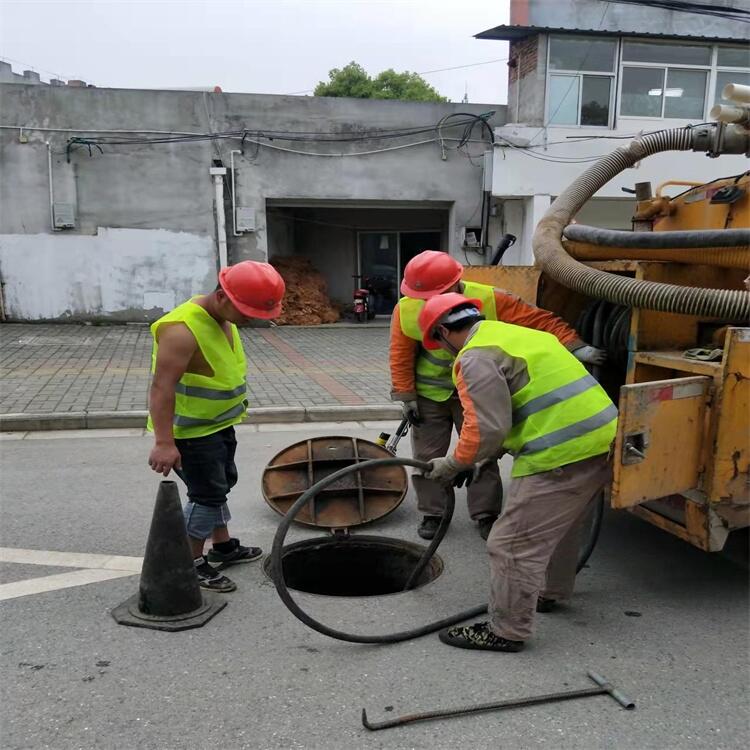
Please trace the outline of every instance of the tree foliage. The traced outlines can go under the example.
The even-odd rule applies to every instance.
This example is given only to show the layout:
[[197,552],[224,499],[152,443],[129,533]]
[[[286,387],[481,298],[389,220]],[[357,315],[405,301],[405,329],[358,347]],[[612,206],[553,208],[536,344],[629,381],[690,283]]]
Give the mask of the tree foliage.
[[431,102],[448,102],[447,98],[442,96],[419,75],[408,71],[398,73],[392,69],[383,71],[373,78],[357,63],[353,61],[341,69],[335,68],[329,72],[329,80],[319,82],[314,91],[314,96],[383,99],[390,99]]

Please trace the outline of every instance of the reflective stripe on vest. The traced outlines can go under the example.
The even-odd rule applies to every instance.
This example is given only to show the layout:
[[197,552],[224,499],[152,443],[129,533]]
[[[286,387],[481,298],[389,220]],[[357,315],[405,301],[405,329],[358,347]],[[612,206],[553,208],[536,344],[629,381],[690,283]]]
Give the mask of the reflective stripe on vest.
[[592,431],[609,423],[618,416],[617,408],[612,404],[592,416],[568,426],[542,436],[526,443],[521,450],[519,456],[537,452],[560,445],[570,440],[584,436]]
[[[417,321],[426,300],[404,297],[399,302],[399,312],[402,332],[407,336],[420,342],[420,348],[416,363],[416,390],[420,396],[439,402],[445,401],[452,396],[455,390],[449,368],[453,366],[454,359],[453,355],[442,349],[430,351],[421,346],[422,336]],[[496,320],[497,315],[496,310],[494,287],[464,280],[462,293],[467,297],[480,299],[482,303],[482,313],[488,320]]]
[[531,415],[573,396],[583,392],[599,384],[589,373],[579,379],[551,391],[527,402],[513,412],[513,424],[519,423],[527,418]]
[[216,389],[194,386],[187,386],[180,382],[175,385],[175,392],[183,395],[213,400],[226,400],[235,398],[246,393],[246,382],[236,388],[229,390]]
[[173,421],[174,425],[182,427],[192,427],[214,425],[218,425],[229,420],[242,415],[246,409],[246,403],[243,402],[220,414],[213,418],[204,419],[191,417],[179,414],[175,414]]
[[[230,323],[231,344],[225,331],[205,309],[191,300],[180,305],[155,322],[151,327],[154,343],[152,351],[152,372],[155,372],[158,350],[157,334],[161,326],[173,323],[182,323],[189,329],[197,342],[200,353],[213,374],[209,376],[188,372],[184,373],[175,387],[175,402],[172,432],[175,439],[186,439],[206,436],[242,421],[246,412],[246,365],[244,351],[237,327]],[[153,431],[153,422],[149,414],[148,429]]]
[[457,361],[469,350],[479,348],[497,351],[499,357],[522,360],[526,367],[529,382],[511,395],[513,425],[501,447],[515,456],[512,472],[513,478],[540,473],[607,452],[616,433],[617,409],[602,388],[587,372],[583,366],[552,334],[500,322],[484,321],[458,354]]

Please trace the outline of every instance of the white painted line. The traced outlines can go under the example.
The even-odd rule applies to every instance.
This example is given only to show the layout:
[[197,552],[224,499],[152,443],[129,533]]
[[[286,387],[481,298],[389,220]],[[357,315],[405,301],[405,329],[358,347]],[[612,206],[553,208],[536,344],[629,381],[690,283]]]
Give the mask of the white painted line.
[[1,547],[0,552],[0,562],[51,566],[56,567],[67,567],[114,571],[131,574],[140,572],[142,565],[143,559],[139,557],[120,556],[101,554],[77,553],[53,551],[7,548]]
[[85,569],[24,580],[0,585],[0,601],[88,584],[134,575],[133,572],[118,570],[106,570]]

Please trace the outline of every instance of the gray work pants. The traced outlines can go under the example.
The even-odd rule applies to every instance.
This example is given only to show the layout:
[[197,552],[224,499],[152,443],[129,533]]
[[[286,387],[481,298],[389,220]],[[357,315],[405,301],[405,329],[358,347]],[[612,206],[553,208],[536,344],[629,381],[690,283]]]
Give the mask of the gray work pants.
[[489,609],[491,630],[497,635],[511,640],[524,641],[531,636],[538,596],[557,600],[569,598],[573,591],[582,525],[591,504],[611,479],[611,466],[606,455],[600,455],[550,471],[513,479],[506,495],[502,514],[492,527],[487,543],[490,566],[490,592]]
[[[419,397],[418,402],[422,425],[412,426],[410,431],[414,459],[424,461],[446,456],[449,450],[453,429],[460,431],[463,420],[463,411],[458,396],[454,395],[446,401],[438,402]],[[502,487],[497,462],[493,461],[485,466],[477,479],[468,487],[467,494],[468,508],[470,517],[475,520],[488,515],[498,515],[502,504]],[[411,478],[417,497],[419,510],[425,515],[439,516],[443,513],[449,492],[453,496],[453,489],[414,473]]]

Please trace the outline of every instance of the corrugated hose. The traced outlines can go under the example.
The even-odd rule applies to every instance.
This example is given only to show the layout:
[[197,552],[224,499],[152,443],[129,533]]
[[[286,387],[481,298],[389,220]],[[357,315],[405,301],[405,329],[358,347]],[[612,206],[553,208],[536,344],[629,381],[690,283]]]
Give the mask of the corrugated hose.
[[750,320],[750,293],[746,291],[689,287],[639,280],[609,273],[585,266],[567,253],[562,243],[563,232],[580,208],[603,186],[621,172],[653,154],[674,150],[682,151],[699,150],[694,143],[695,128],[677,128],[642,136],[606,155],[583,173],[557,197],[539,223],[533,236],[532,244],[537,264],[547,274],[565,286],[588,296],[631,307],[730,320]]

